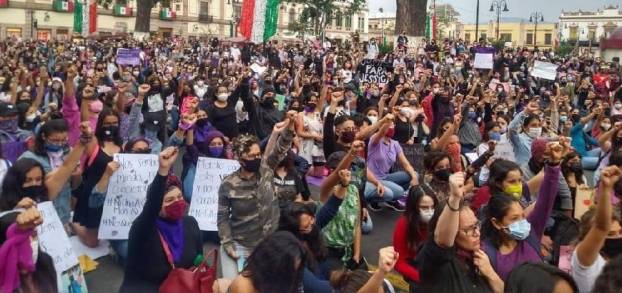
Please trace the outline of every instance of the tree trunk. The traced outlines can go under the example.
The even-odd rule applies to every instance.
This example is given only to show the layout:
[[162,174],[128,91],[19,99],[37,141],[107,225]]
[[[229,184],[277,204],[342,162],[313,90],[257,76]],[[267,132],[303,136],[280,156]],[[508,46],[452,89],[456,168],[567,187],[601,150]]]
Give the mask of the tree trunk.
[[150,20],[151,10],[153,6],[153,0],[137,0],[137,12],[134,31],[139,32],[149,33],[150,29]]
[[406,30],[406,34],[410,36],[424,36],[425,32],[426,12],[427,0],[396,0],[397,8],[395,31],[396,36]]

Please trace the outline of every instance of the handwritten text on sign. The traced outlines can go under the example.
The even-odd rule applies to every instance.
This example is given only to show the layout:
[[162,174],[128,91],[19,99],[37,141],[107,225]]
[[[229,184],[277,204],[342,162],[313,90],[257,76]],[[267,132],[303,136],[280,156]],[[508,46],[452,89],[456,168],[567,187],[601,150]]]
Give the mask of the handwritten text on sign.
[[141,213],[146,200],[146,195],[149,184],[152,182],[157,172],[159,164],[157,155],[127,154],[117,154],[113,159],[120,163],[120,168],[111,176],[102,215],[99,232],[99,239],[128,239],[129,231],[135,218]]
[[234,160],[218,159],[203,157],[199,157],[197,164],[196,173],[194,181],[192,199],[189,212],[189,215],[194,217],[197,221],[201,230],[208,231],[217,231],[218,191],[223,178],[237,170],[240,166],[238,162]]
[[57,272],[63,272],[78,264],[78,259],[73,250],[68,237],[57,213],[51,201],[47,201],[38,204],[37,207],[43,219],[43,224],[37,227],[37,233],[41,250],[45,252],[51,256],[53,260],[54,266]]
[[361,63],[362,69],[363,71],[360,79],[364,82],[368,82],[387,83],[387,76],[386,72],[385,65],[382,61],[369,59],[364,59]]

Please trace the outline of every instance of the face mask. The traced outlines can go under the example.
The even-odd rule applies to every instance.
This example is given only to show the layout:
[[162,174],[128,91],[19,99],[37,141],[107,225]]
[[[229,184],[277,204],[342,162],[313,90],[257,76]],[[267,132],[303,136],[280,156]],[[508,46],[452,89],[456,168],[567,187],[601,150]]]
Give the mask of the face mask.
[[572,122],[576,123],[580,121],[580,115],[578,114],[572,114],[571,118],[572,120]]
[[127,81],[126,82],[131,80],[131,76],[124,76],[123,79],[123,81]]
[[54,83],[52,86],[53,89],[55,90],[59,90],[61,88],[61,84],[58,83]]
[[224,93],[220,94],[218,94],[217,97],[218,101],[223,102],[227,101],[228,97],[228,94]]
[[224,147],[222,146],[211,146],[208,148],[211,156],[216,158],[221,157],[222,154],[224,150]]
[[542,128],[536,127],[532,127],[534,128],[529,128],[528,135],[533,138],[539,137],[540,136],[542,132]]
[[102,111],[103,107],[103,103],[98,99],[95,100],[89,104],[89,111],[95,113],[99,113]]
[[603,248],[601,250],[602,254],[609,258],[614,258],[619,255],[622,254],[622,238],[606,238],[605,241]]
[[367,117],[370,121],[372,125],[377,123],[378,119],[378,117],[376,116],[367,116]]
[[196,125],[199,127],[203,127],[208,124],[208,119],[206,118],[201,118],[196,121]]
[[304,111],[309,113],[310,112],[316,111],[315,110],[317,106],[315,103],[307,103],[306,107],[305,105]]
[[428,223],[434,214],[434,209],[430,209],[432,210],[420,210],[420,220],[425,223]]
[[200,80],[198,82],[197,80],[197,84],[200,88],[201,87],[204,85],[204,81]]
[[522,240],[526,239],[529,235],[531,227],[530,223],[525,219],[521,219],[523,220],[516,221],[508,226],[506,229],[509,236],[516,240]]
[[451,173],[449,168],[444,169],[438,170],[434,172],[434,175],[438,180],[443,181],[448,181],[450,176],[451,176]]
[[609,123],[601,123],[601,128],[602,126],[603,130],[607,131],[608,130],[611,128],[611,124]]
[[274,98],[272,97],[265,97],[263,101],[261,103],[262,106],[268,108],[273,108],[274,106]]
[[393,127],[389,128],[388,128],[385,134],[386,137],[391,138],[395,135],[395,128]]
[[495,132],[493,131],[489,133],[489,136],[491,140],[496,141],[500,141],[501,138],[501,134],[499,132]]
[[139,71],[133,71],[133,75],[136,76],[140,75],[139,74]]
[[581,162],[577,162],[569,165],[570,170],[575,173],[578,173],[582,171],[582,166]]
[[43,185],[36,185],[32,186],[24,187],[22,188],[23,192],[23,196],[31,198],[37,201],[36,199],[40,198],[44,195],[45,189]]
[[615,105],[614,103],[614,108],[617,110],[621,110],[622,108],[622,104],[616,103]]
[[500,133],[503,134],[507,132],[507,126],[502,126],[504,127],[501,127]]
[[0,122],[0,129],[1,131],[10,132],[14,132],[17,130],[18,126],[18,119],[16,118],[12,118],[12,119],[1,121]]
[[106,127],[102,127],[103,139],[106,141],[112,140],[117,136],[119,129],[119,127],[117,126],[104,126]]
[[523,187],[522,183],[517,183],[519,184],[515,184],[507,186],[503,191],[505,193],[517,199],[520,199],[522,196],[522,191]]
[[243,158],[242,162],[242,166],[246,171],[251,172],[258,172],[260,168],[261,163],[261,159],[245,160]]
[[166,219],[173,220],[177,220],[181,219],[184,215],[186,210],[187,205],[184,199],[180,200],[178,200],[165,207],[164,206],[165,217]]
[[354,140],[356,135],[354,131],[346,131],[341,134],[341,141],[347,144],[352,143]]
[[45,148],[47,152],[55,153],[61,151],[67,147],[67,145],[66,144],[58,145],[60,144],[49,143],[45,143]]

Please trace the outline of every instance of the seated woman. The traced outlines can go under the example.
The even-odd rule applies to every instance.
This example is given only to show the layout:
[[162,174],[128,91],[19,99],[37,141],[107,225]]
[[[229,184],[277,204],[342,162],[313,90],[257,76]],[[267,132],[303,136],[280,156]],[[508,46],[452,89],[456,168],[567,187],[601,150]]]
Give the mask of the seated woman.
[[200,231],[197,222],[193,217],[185,216],[187,204],[183,198],[181,184],[177,178],[169,173],[178,155],[178,150],[173,147],[168,147],[159,154],[159,169],[147,192],[147,199],[141,213],[135,220],[130,229],[128,241],[128,256],[124,279],[119,292],[158,292],[160,286],[173,268],[190,268],[198,254],[202,254],[202,243]]
[[544,168],[544,179],[539,191],[539,195],[532,212],[527,215],[514,193],[521,195],[523,183],[520,170],[515,163],[514,168],[508,171],[505,178],[491,176],[489,184],[493,194],[488,203],[482,230],[483,240],[482,248],[487,254],[492,266],[501,278],[505,280],[513,268],[524,261],[541,262],[540,247],[540,240],[543,235],[546,222],[551,213],[557,192],[563,148],[559,143],[549,143],[545,152],[547,164]]
[[434,209],[439,204],[435,197],[425,194],[421,188],[414,187],[410,189],[408,197],[406,201],[406,209],[403,215],[397,221],[393,235],[393,245],[399,254],[399,258],[396,265],[396,271],[399,272],[410,285],[411,292],[416,292],[417,285],[420,281],[418,269],[412,264],[421,245],[427,240],[428,232],[428,224],[434,213]]
[[274,185],[276,190],[276,194],[279,199],[279,205],[282,211],[290,204],[295,201],[309,201],[310,197],[310,192],[299,172],[295,169],[295,154],[289,150],[286,156],[278,165],[275,171],[275,175],[273,179]]

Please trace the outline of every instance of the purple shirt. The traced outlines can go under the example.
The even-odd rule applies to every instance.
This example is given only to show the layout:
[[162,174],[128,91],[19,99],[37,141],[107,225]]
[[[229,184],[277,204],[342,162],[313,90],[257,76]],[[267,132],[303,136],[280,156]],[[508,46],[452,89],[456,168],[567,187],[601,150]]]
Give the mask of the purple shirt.
[[[553,167],[545,166],[545,172],[543,181],[540,187],[537,200],[534,209],[526,218],[531,225],[531,237],[536,237],[539,241],[542,237],[546,223],[550,215],[554,204],[558,189],[558,182],[560,174],[560,167]],[[538,252],[530,245],[527,240],[519,241],[517,245],[511,253],[504,255],[497,251],[497,266],[496,271],[502,280],[506,280],[513,268],[525,262],[543,262]]]
[[391,168],[396,161],[397,157],[402,151],[400,144],[396,140],[390,139],[388,143],[383,137],[377,144],[373,144],[373,138],[368,147],[368,153],[367,157],[368,169],[379,179],[384,179],[388,175]]

